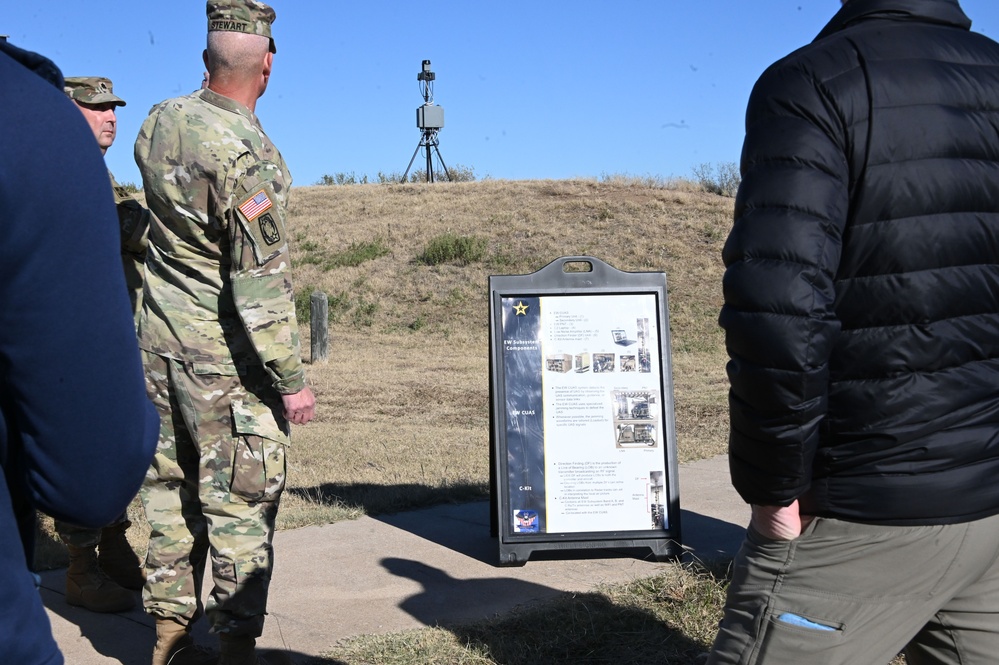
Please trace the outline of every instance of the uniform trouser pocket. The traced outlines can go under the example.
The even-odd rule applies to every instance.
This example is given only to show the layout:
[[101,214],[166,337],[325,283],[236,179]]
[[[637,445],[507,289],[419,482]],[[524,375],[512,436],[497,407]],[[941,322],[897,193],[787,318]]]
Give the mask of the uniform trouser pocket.
[[240,435],[235,441],[230,492],[248,502],[273,501],[279,497],[285,485],[286,471],[285,446],[278,442],[254,435]]
[[232,475],[230,485],[230,493],[248,502],[273,501],[278,499],[285,486],[286,470],[285,450],[287,441],[287,435],[267,405],[248,399],[234,399],[231,404],[235,434],[231,459],[232,465]]

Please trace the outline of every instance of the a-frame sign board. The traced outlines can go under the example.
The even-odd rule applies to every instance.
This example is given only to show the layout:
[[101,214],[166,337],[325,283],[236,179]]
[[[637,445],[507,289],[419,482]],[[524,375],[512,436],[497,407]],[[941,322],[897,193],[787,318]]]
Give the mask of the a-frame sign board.
[[535,551],[647,548],[660,560],[678,557],[682,551],[666,275],[660,272],[632,273],[620,271],[593,257],[562,257],[533,274],[490,277],[490,363],[492,528],[499,541],[499,565],[523,565]]

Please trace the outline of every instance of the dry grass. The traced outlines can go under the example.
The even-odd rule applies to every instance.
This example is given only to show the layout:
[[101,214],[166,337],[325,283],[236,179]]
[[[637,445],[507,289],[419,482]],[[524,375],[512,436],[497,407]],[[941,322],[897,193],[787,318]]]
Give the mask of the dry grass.
[[[330,297],[330,361],[307,365],[308,378],[318,398],[317,420],[295,430],[289,462],[289,485],[279,518],[280,529],[443,502],[486,498],[488,490],[488,275],[531,273],[563,255],[591,255],[625,271],[665,271],[668,278],[679,460],[701,459],[724,451],[727,425],[723,339],[715,321],[721,304],[721,247],[730,224],[732,199],[700,192],[689,185],[620,177],[603,180],[519,181],[386,185],[318,186],[294,189],[288,223],[296,288],[305,299],[316,288]],[[426,265],[417,259],[429,243],[447,233],[481,239],[486,245],[484,260],[468,265]],[[65,556],[52,539],[51,522],[43,521],[39,562],[62,566]],[[377,247],[381,256],[354,266],[331,266],[329,259],[363,247]],[[141,509],[133,504],[131,539],[141,550],[146,534]],[[304,357],[309,355],[308,325],[301,325]]]
[[[329,294],[331,317],[331,357],[328,363],[309,366],[309,377],[320,402],[318,421],[296,430],[290,477],[294,486],[282,510],[283,526],[310,523],[330,508],[326,522],[350,515],[351,511],[382,512],[440,501],[485,497],[488,480],[488,275],[530,273],[562,255],[593,255],[624,271],[666,271],[669,285],[679,456],[683,461],[707,457],[724,451],[726,431],[724,353],[716,318],[721,302],[721,246],[730,223],[732,199],[618,178],[614,181],[493,181],[445,184],[365,185],[302,188],[294,191],[289,220],[296,285],[304,295],[317,288]],[[479,238],[487,244],[484,261],[469,265],[426,265],[418,259],[428,244],[446,234]],[[354,267],[331,267],[322,260],[363,246],[386,249],[383,255]],[[303,326],[303,348],[308,349],[307,326]]]
[[381,636],[367,636],[345,642],[326,655],[329,662],[379,665],[429,663],[452,665],[586,663],[695,665],[704,662],[702,657],[714,637],[723,601],[723,571],[706,569],[699,566],[671,566],[657,576],[625,586],[602,588],[587,594],[567,594],[553,601],[473,625],[433,628]]

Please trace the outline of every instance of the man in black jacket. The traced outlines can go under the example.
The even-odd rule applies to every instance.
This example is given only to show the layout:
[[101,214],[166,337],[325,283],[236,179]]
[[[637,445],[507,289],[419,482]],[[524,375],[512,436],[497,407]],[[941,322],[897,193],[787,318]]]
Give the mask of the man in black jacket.
[[746,540],[737,558],[725,612],[709,663],[884,664],[904,647],[909,663],[993,663],[999,653],[999,325],[999,45],[975,32],[956,0],[848,0],[813,43],[772,65],[757,82],[749,102],[735,225],[725,247],[725,304],[721,314],[729,355],[732,483],[753,510]]

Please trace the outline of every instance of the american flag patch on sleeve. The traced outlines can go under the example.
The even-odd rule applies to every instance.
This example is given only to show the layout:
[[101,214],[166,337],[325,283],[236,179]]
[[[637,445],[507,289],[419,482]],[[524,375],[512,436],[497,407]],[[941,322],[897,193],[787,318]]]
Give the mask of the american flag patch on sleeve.
[[237,207],[244,214],[248,221],[252,221],[262,213],[272,207],[272,203],[264,190],[260,190],[251,198]]

